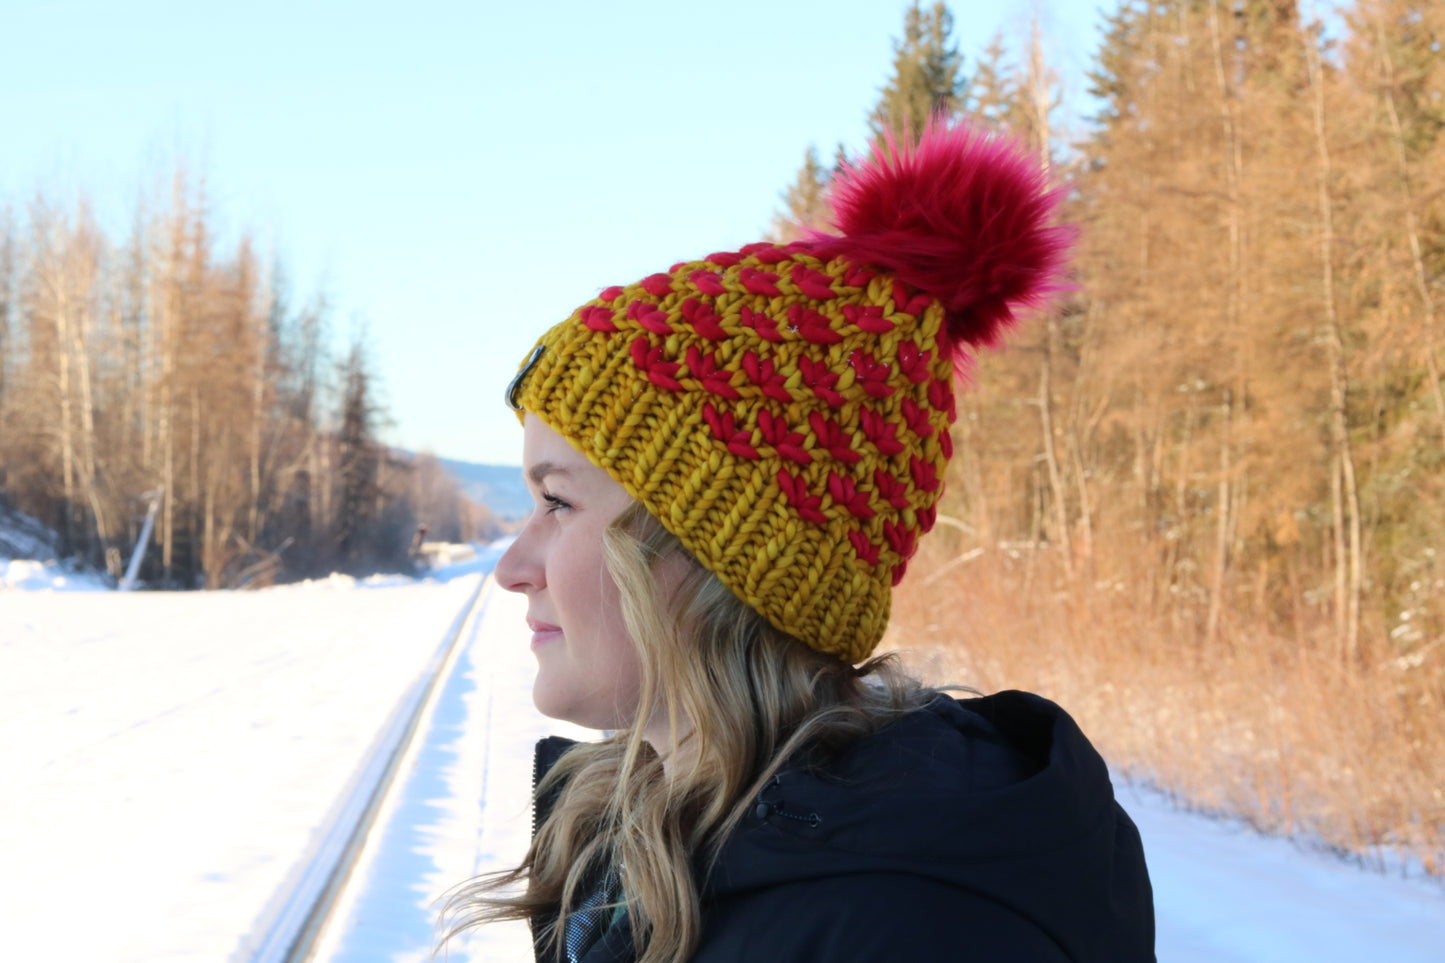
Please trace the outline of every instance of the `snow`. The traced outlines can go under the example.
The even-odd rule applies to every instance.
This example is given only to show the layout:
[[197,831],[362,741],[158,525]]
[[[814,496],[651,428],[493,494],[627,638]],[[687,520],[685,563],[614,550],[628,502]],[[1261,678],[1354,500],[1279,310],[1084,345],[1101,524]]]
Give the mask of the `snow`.
[[450,579],[373,586],[329,581],[249,593],[97,593],[7,592],[0,595],[0,872],[0,956],[9,959],[116,961],[218,961],[228,959],[313,840],[395,703],[426,662],[482,574],[475,572]]
[[[471,625],[461,666],[444,687],[412,770],[366,864],[358,869],[359,889],[349,895],[337,914],[344,926],[324,942],[316,959],[336,963],[420,963],[430,958],[440,901],[450,888],[481,873],[514,867],[526,852],[531,830],[532,746],[549,733],[576,739],[596,738],[597,733],[541,717],[532,706],[530,691],[535,666],[524,621],[527,600],[489,583],[478,620]],[[532,952],[529,928],[521,922],[494,925],[450,943],[448,960],[529,960]]]
[[110,591],[113,587],[105,577],[92,573],[72,571],[67,565],[53,561],[5,559],[0,558],[0,592],[7,590],[58,592],[91,591]]
[[1440,963],[1445,960],[1445,888],[1437,881],[1381,875],[1283,838],[1264,838],[1242,823],[1181,812],[1158,792],[1121,787],[1116,794],[1141,831],[1155,893],[1158,958],[1166,963],[1297,963],[1301,961],[1348,961],[1387,960],[1393,963]]
[[53,559],[55,555],[56,535],[35,519],[9,506],[0,493],[0,559]]
[[37,520],[6,506],[0,496],[0,593],[10,590],[32,591],[105,591],[114,587],[106,577],[93,573],[76,571],[73,566],[56,560],[56,537]]
[[[15,579],[32,590],[0,593],[0,958],[120,963],[246,960],[393,713],[495,560],[496,548],[423,579],[338,577],[251,593],[71,593],[66,572]],[[475,873],[515,865],[528,843],[531,743],[543,734],[589,735],[538,717],[530,702],[532,662],[522,618],[526,602],[488,583],[477,615],[462,626],[462,648],[426,719],[400,791],[387,809],[336,916],[343,923],[323,937],[318,960],[422,962],[430,954],[438,896]],[[1445,890],[1433,881],[1370,873],[1290,841],[1262,838],[1240,825],[1176,811],[1159,795],[1122,786],[1118,795],[1141,829],[1155,887],[1159,958],[1167,963],[1361,960],[1445,961]],[[491,927],[451,946],[451,960],[526,960],[531,952],[525,925]]]

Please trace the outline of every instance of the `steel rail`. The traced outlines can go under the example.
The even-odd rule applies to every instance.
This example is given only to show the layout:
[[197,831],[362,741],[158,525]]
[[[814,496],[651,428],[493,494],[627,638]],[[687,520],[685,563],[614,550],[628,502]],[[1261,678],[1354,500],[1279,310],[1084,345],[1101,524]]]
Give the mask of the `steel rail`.
[[476,615],[490,576],[484,574],[444,637],[425,670],[398,705],[348,790],[328,821],[325,837],[298,873],[294,872],[263,915],[264,932],[251,950],[243,948],[238,957],[251,963],[306,963],[311,960],[359,860],[388,795],[397,787],[397,776],[418,735],[421,720],[427,716],[457,661],[466,626]]

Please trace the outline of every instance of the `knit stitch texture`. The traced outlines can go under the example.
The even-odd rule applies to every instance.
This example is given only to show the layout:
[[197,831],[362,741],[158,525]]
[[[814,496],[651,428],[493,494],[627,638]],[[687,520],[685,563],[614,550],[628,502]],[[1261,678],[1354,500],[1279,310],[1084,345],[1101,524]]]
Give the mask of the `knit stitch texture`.
[[[966,345],[989,343],[1012,318],[1009,305],[1032,303],[1056,288],[1068,237],[1049,223],[1056,203],[1035,163],[1014,146],[968,132],[931,128],[914,151],[894,146],[843,178],[841,222],[868,222],[855,236],[818,235],[787,245],[760,243],[685,263],[627,286],[608,288],[540,338],[541,350],[509,399],[539,417],[623,485],[732,591],[777,627],[820,651],[857,663],[873,652],[888,622],[892,588],[902,577],[922,535],[933,527],[952,445],[949,429],[956,416],[952,376]],[[929,291],[910,285],[909,232],[922,235],[919,277],[946,279]],[[928,218],[941,208],[948,215],[941,231]]]

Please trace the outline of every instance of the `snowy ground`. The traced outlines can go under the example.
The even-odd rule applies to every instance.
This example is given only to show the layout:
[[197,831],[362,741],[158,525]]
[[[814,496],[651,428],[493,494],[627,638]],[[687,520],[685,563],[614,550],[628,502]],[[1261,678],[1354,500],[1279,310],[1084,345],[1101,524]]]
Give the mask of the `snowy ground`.
[[1325,853],[1307,851],[1289,840],[1262,837],[1244,825],[1180,812],[1158,793],[1121,787],[1117,796],[1140,828],[1155,892],[1158,959],[1163,963],[1353,963],[1445,963],[1445,887],[1437,881],[1389,877],[1355,867]]
[[225,961],[307,848],[402,692],[418,674],[482,575],[477,571],[448,581],[363,584],[341,579],[251,593],[0,592],[0,927],[0,959],[61,961]]
[[[249,960],[248,949],[404,691],[411,686],[493,559],[485,556],[426,581],[340,579],[250,593],[55,593],[54,572],[27,575],[33,591],[0,592],[0,959],[121,963]],[[395,805],[387,811],[339,916],[346,923],[322,942],[323,960],[420,962],[430,950],[436,897],[467,876],[516,861],[527,841],[531,743],[536,736],[565,729],[537,716],[528,698],[532,668],[520,598],[487,586],[482,613],[467,626],[457,670],[447,679]],[[1123,789],[1119,796],[1141,827],[1155,885],[1161,961],[1168,963],[1365,960],[1445,961],[1445,891],[1435,883],[1378,876],[1231,825],[1173,811],[1159,797]],[[453,945],[450,960],[527,960],[526,929],[513,927]]]
[[0,497],[0,592],[19,590],[28,591],[94,591],[110,589],[111,584],[103,575],[73,571],[72,567],[56,560],[55,535],[34,519],[7,506]]
[[[478,620],[470,627],[465,655],[442,692],[411,773],[364,866],[358,870],[359,884],[340,910],[341,930],[324,941],[318,960],[336,963],[412,963],[426,960],[433,947],[438,902],[448,889],[480,873],[516,865],[526,851],[531,829],[530,793],[533,743],[549,733],[577,739],[595,738],[597,733],[541,717],[532,706],[530,692],[535,663],[528,644],[525,597],[502,591],[491,581]],[[495,925],[451,944],[449,960],[524,961],[532,959],[530,933],[524,923]]]

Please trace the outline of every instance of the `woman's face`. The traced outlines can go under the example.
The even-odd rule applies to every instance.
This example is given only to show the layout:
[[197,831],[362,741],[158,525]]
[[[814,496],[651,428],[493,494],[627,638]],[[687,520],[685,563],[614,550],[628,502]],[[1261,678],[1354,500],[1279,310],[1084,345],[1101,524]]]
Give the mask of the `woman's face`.
[[545,715],[596,729],[618,729],[630,726],[637,712],[641,680],[640,660],[620,610],[618,590],[604,563],[602,541],[605,528],[634,501],[626,490],[532,413],[525,415],[524,473],[535,507],[522,532],[497,563],[495,575],[501,587],[527,595],[532,649],[540,665],[533,689],[534,705]]

